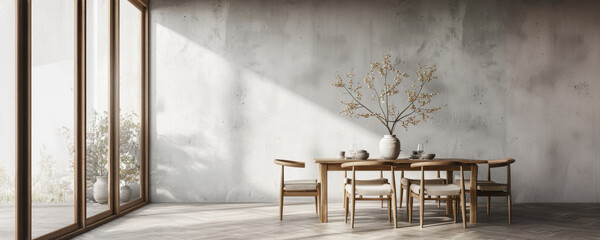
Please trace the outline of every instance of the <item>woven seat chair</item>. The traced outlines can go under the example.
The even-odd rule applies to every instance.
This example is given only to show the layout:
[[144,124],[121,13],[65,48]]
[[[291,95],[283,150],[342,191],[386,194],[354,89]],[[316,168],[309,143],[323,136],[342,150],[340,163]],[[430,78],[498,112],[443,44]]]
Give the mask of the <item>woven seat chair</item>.
[[[345,163],[340,166],[343,168],[352,168],[352,178],[346,180],[344,202],[345,206],[345,222],[347,223],[349,209],[351,216],[351,228],[354,228],[355,217],[356,201],[369,200],[374,200],[378,201],[385,200],[388,204],[388,222],[393,220],[394,228],[398,227],[397,226],[396,191],[395,186],[394,163],[387,161],[357,161],[355,162]],[[363,180],[356,179],[356,171],[359,171],[363,168],[371,168],[373,167],[389,167],[391,174],[391,182],[383,178],[379,179]]]
[[413,199],[417,198],[420,202],[420,227],[423,227],[425,200],[446,200],[447,203],[454,203],[453,214],[455,224],[457,221],[457,214],[458,202],[460,202],[462,214],[463,228],[466,228],[465,193],[464,181],[463,181],[458,185],[450,184],[428,183],[424,178],[424,171],[429,167],[458,167],[460,170],[460,176],[461,180],[464,180],[463,165],[459,162],[451,161],[430,161],[426,162],[422,162],[414,163],[410,165],[413,168],[420,168],[421,178],[419,184],[412,184],[408,180],[408,187],[410,194],[408,195],[409,223],[412,223],[413,205]]
[[279,159],[275,159],[274,163],[281,166],[281,173],[280,196],[280,209],[279,213],[281,222],[283,215],[283,208],[284,196],[288,197],[291,196],[314,196],[315,200],[315,205],[317,216],[319,212],[318,202],[320,191],[320,183],[318,183],[316,179],[300,180],[292,180],[284,181],[284,171],[285,167],[305,168],[305,163],[303,162],[288,160]]
[[[511,178],[510,165],[516,161],[513,159],[503,159],[501,160],[487,160],[488,167],[487,176],[487,180],[481,181],[483,180],[477,180],[477,197],[487,197],[487,205],[486,212],[489,216],[490,212],[490,203],[491,197],[507,197],[508,215],[508,223],[511,224],[512,222],[512,212],[511,189]],[[506,183],[498,183],[491,180],[491,168],[497,168],[500,167],[506,167]],[[464,184],[466,188],[466,194],[471,194],[470,183],[470,179],[465,179]],[[460,184],[460,180],[459,180],[457,184]]]

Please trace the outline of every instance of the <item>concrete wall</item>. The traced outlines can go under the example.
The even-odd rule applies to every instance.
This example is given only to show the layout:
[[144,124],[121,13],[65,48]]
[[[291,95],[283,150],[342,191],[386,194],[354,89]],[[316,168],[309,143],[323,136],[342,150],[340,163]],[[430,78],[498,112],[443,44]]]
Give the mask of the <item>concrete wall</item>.
[[[291,169],[287,177],[316,178],[318,172],[312,157],[333,157],[353,144],[378,156],[378,141],[386,131],[373,119],[349,119],[337,113],[342,107],[339,101],[346,96],[331,86],[337,72],[344,73],[352,69],[361,77],[372,61],[379,60],[388,51],[394,56],[393,63],[413,75],[417,63],[438,66],[438,81],[430,85],[428,90],[441,92],[434,104],[448,104],[445,109],[435,114],[433,121],[398,132],[404,156],[419,143],[425,143],[425,150],[439,156],[490,159],[511,157],[517,159],[512,175],[514,202],[600,202],[599,126],[600,98],[596,93],[600,90],[600,52],[599,3],[588,1],[530,1],[526,2],[508,1],[221,1],[153,0],[151,4],[151,190],[151,200],[157,202],[277,201],[280,170],[271,162],[275,157],[307,161],[306,169]],[[330,174],[330,198],[341,199],[341,173]],[[504,171],[493,171],[493,178],[504,181]],[[480,176],[484,176],[485,168],[480,170]]]

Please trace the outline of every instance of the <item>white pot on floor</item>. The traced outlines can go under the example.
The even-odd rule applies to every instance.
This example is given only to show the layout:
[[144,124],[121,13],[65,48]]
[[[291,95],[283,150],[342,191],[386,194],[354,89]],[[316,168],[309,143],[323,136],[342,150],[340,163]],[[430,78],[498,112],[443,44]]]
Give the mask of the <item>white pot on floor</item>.
[[121,186],[120,191],[120,201],[123,202],[129,202],[131,198],[132,194],[132,188],[131,190],[130,186]]
[[108,199],[109,192],[108,191],[108,177],[106,176],[96,176],[96,181],[93,186],[93,194],[94,200],[98,203],[102,204],[107,203]]

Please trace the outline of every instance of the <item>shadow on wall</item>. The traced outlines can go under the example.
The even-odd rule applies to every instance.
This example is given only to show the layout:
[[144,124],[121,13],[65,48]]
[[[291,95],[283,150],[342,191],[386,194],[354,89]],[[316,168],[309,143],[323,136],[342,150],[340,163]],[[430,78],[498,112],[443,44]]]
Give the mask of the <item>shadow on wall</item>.
[[[174,46],[184,46],[185,50],[176,52],[168,48],[160,49],[154,48],[158,56],[152,57],[159,64],[153,63],[152,98],[152,134],[151,189],[153,201],[274,201],[278,196],[279,172],[272,162],[274,158],[290,158],[309,162],[313,156],[323,156],[323,148],[332,153],[326,155],[338,154],[333,149],[343,149],[348,143],[334,143],[328,136],[352,139],[362,146],[373,145],[378,141],[378,136],[345,120],[340,122],[341,116],[330,112],[255,73],[233,65],[225,59],[200,45],[188,43],[188,39],[156,24],[154,34],[161,36]],[[289,171],[286,175],[291,178],[316,177],[316,167],[309,163],[303,171]],[[188,66],[176,59],[191,59],[200,55],[198,66]],[[349,134],[347,129],[353,129]]]
[[[516,143],[514,136],[528,135],[553,139],[558,137],[541,132],[527,133],[536,129],[528,119],[511,112],[531,100],[550,101],[549,96],[520,95],[518,82],[529,77],[534,85],[546,85],[525,73],[532,71],[541,73],[547,70],[544,65],[528,67],[531,60],[518,57],[531,54],[528,43],[516,52],[512,47],[525,39],[530,39],[529,32],[540,29],[543,38],[549,38],[558,30],[533,27],[530,31],[522,32],[522,27],[538,21],[530,18],[532,5],[510,17],[510,4],[477,1],[455,2],[440,1],[412,2],[381,1],[376,4],[360,1],[343,4],[335,1],[169,1],[154,1],[151,7],[151,151],[151,187],[153,201],[276,201],[279,172],[272,164],[272,158],[291,158],[310,162],[313,157],[333,156],[353,143],[376,154],[383,129],[376,121],[352,120],[339,115],[341,94],[330,86],[338,69],[343,73],[353,68],[360,77],[370,61],[378,59],[389,49],[396,58],[394,62],[410,73],[417,63],[438,64],[440,81],[429,90],[441,92],[440,103],[449,104],[432,122],[412,128],[408,132],[398,131],[405,153],[419,143],[427,143],[425,151],[435,151],[438,155],[471,158],[494,158],[515,157],[518,162],[513,172],[515,201],[539,201],[549,196],[543,192],[525,196],[533,187],[523,186],[527,182],[542,182],[549,169],[541,169],[535,180],[525,176],[529,168],[542,163],[559,164],[554,161],[545,161],[553,156],[530,154],[553,148],[551,144],[530,142],[526,145]],[[588,196],[589,201],[599,200],[600,186],[598,177],[586,175],[585,179],[575,180],[567,185],[576,185],[582,181],[596,182],[596,197]],[[307,163],[307,170],[290,173],[290,177],[316,177],[316,166]],[[583,151],[582,157],[587,159],[599,153],[593,147]],[[566,106],[579,104],[590,99],[575,99]],[[598,83],[588,83],[589,89],[599,89]],[[529,110],[534,118],[544,115]],[[600,135],[597,127],[590,134]],[[516,103],[513,97],[524,98]],[[592,170],[600,171],[597,163]]]

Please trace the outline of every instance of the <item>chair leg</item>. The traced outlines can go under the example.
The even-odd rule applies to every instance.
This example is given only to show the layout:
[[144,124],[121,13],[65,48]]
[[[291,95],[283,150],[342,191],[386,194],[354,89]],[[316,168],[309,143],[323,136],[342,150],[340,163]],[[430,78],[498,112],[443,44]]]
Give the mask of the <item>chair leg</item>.
[[491,198],[489,195],[487,198],[487,207],[486,212],[489,217],[490,214],[490,202]]
[[355,205],[356,201],[355,196],[356,195],[352,194],[351,205],[352,205],[351,212],[351,228],[354,228],[355,210]]
[[281,192],[280,195],[280,206],[279,210],[280,216],[280,221],[282,221],[283,205],[283,192]]
[[[408,206],[410,201],[412,201],[412,198],[410,190],[407,187],[406,191],[407,201],[406,206],[407,204],[407,210],[406,208],[407,214],[409,214],[409,208]],[[412,205],[409,207],[412,208]]]
[[393,220],[394,228],[397,228],[397,211],[396,200],[397,202],[396,196],[396,192],[394,192],[392,196],[393,206],[392,205],[393,216]]
[[345,194],[344,199],[345,201],[344,202],[345,206],[344,204],[345,214],[345,223],[347,223],[348,214],[349,210],[348,206],[349,202],[347,198],[348,198],[347,194]]
[[512,207],[511,196],[510,193],[507,197],[508,207],[508,221],[510,225],[512,222]]
[[319,197],[315,196],[315,209],[317,216],[319,214],[318,209],[318,198]]
[[[458,204],[458,200],[460,200],[456,197],[453,197],[451,202],[452,204],[453,205],[454,205],[453,209],[453,213],[454,223],[457,223],[457,218]],[[451,199],[447,200],[447,203],[449,200]]]
[[391,208],[390,199],[388,195],[387,204],[388,218],[388,222],[392,222],[391,213]]
[[[440,208],[440,200],[436,200],[438,209]],[[435,196],[438,197],[440,196]]]
[[423,225],[424,211],[424,196],[421,196],[420,199],[420,226],[422,229]]
[[[343,186],[343,192],[344,200],[343,207],[345,206],[346,196],[346,183],[344,183]],[[347,175],[347,171],[344,171],[344,181],[346,182]]]
[[399,201],[399,208],[402,208],[403,192],[403,189],[401,184],[400,188]]
[[407,209],[409,218],[408,219],[409,223],[412,223],[413,204],[413,196],[410,196],[413,194],[408,194],[407,197],[408,202],[407,205]]
[[318,206],[317,204],[318,212],[319,214],[317,215],[320,217],[320,213],[322,212],[321,204],[320,199],[321,201],[321,187],[319,183],[319,187],[317,191],[317,198]]
[[463,228],[466,228],[467,224],[466,219],[466,205],[465,201],[466,201],[464,192],[462,193],[460,197],[462,217],[463,223]]
[[[384,202],[383,197],[381,194],[379,197],[381,200],[381,208],[383,208],[383,204]],[[383,173],[384,172],[380,171],[380,178],[383,178]]]
[[343,200],[344,198],[343,203],[343,207],[346,207],[347,203],[346,205],[347,201],[345,186],[344,184],[344,195],[342,196],[344,196]]

